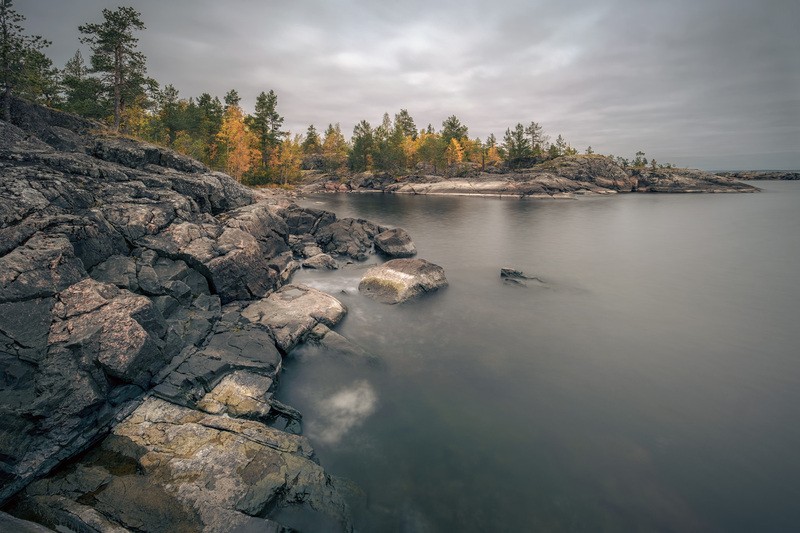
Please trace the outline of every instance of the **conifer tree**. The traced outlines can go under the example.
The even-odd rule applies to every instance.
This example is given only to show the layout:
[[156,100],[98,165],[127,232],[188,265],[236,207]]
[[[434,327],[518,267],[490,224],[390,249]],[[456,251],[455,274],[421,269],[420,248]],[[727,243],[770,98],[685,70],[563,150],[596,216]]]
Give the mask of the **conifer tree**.
[[507,129],[504,138],[503,148],[504,148],[506,159],[510,166],[518,166],[524,159],[529,158],[533,155],[529,139],[527,138],[525,128],[521,123],[518,123],[514,129]]
[[277,113],[277,95],[272,89],[267,93],[261,92],[256,99],[255,110],[254,115],[248,117],[248,124],[253,132],[258,137],[258,146],[262,154],[263,164],[267,165],[273,153],[280,144],[286,133],[280,130],[285,119]]
[[401,109],[399,113],[395,115],[395,127],[401,131],[403,135],[409,137],[413,140],[417,140],[418,134],[414,120],[406,109]]
[[26,18],[14,9],[12,0],[0,0],[0,87],[3,104],[2,111],[3,120],[9,121],[12,95],[24,82],[26,74],[30,75],[31,64],[36,58],[36,54],[42,55],[39,51],[51,44],[40,36],[28,36],[23,33],[24,29],[21,24]]
[[302,152],[307,155],[318,154],[322,152],[322,146],[319,135],[316,130],[313,124],[308,126],[308,128],[302,144]]
[[374,141],[372,129],[370,125],[367,121],[363,120],[354,127],[352,139],[352,148],[349,157],[349,166],[352,172],[362,172],[372,168],[372,152]]
[[103,9],[104,22],[79,25],[79,31],[84,35],[79,41],[90,46],[92,51],[91,61],[92,72],[100,73],[104,88],[110,94],[113,105],[113,127],[115,131],[119,130],[125,108],[137,101],[141,102],[148,89],[154,88],[156,82],[146,76],[146,57],[137,49],[138,39],[133,32],[145,30],[145,26],[141,19],[141,14],[131,7],[120,7],[115,10]]
[[468,134],[468,129],[466,125],[463,125],[455,115],[452,115],[443,121],[442,126],[441,136],[445,146],[449,146],[450,140],[455,139],[461,142]]
[[107,103],[103,101],[103,89],[100,80],[89,75],[89,69],[86,65],[79,49],[72,58],[68,60],[61,72],[61,81],[64,98],[60,106],[65,111],[78,114],[89,118],[100,119],[106,116]]
[[226,93],[224,97],[225,109],[227,110],[228,107],[235,106],[237,107],[240,106],[241,98],[236,89],[232,89]]

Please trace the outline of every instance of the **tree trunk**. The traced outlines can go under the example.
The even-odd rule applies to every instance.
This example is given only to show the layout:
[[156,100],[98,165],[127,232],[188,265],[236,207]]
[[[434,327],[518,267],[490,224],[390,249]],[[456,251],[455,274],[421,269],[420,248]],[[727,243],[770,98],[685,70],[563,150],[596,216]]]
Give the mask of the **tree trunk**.
[[121,120],[121,91],[122,77],[121,72],[122,66],[121,55],[121,51],[118,46],[115,50],[114,84],[114,122],[113,129],[116,133],[119,131]]

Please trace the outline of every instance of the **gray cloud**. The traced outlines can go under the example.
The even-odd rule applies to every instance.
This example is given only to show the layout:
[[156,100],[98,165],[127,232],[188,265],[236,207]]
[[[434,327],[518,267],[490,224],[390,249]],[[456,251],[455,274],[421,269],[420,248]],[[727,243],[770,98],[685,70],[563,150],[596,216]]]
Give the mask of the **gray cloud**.
[[[470,128],[471,136],[501,135],[509,125],[537,120],[553,138],[559,133],[581,150],[590,144],[600,152],[630,155],[640,148],[659,160],[705,167],[799,168],[800,162],[800,40],[794,26],[800,18],[800,4],[794,0],[685,0],[640,2],[636,0],[543,2],[503,0],[492,4],[468,1],[413,1],[388,3],[362,0],[279,2],[275,1],[143,0],[129,3],[140,11],[148,29],[141,34],[141,47],[149,59],[149,72],[162,83],[173,83],[186,97],[205,92],[221,95],[236,87],[248,108],[262,90],[275,89],[288,128],[301,133],[310,122],[320,127],[339,121],[346,132],[362,118],[376,124],[384,113],[407,108],[421,127],[430,122],[438,127],[446,116],[456,113]],[[27,0],[18,7],[28,18],[28,28],[53,40],[50,56],[61,66],[78,46],[77,25],[100,18],[101,9],[119,4],[97,0],[62,2]]]

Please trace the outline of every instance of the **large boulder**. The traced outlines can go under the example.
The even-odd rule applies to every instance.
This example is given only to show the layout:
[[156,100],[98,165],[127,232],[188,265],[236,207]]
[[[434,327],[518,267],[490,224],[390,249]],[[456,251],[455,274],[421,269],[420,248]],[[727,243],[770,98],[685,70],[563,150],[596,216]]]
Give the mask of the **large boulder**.
[[363,260],[367,258],[367,252],[371,249],[375,236],[386,229],[362,219],[344,218],[320,228],[315,234],[316,241],[324,252],[335,255],[348,256],[358,260]]
[[390,304],[401,303],[425,293],[438,290],[448,284],[442,267],[421,259],[394,259],[370,269],[364,274],[359,284],[359,291],[380,302]]
[[395,228],[382,232],[375,237],[375,245],[376,249],[385,255],[391,257],[398,258],[413,257],[417,252],[415,245],[406,231],[400,228]]
[[346,313],[346,307],[334,297],[304,285],[287,285],[267,297],[251,304],[242,311],[242,316],[252,323],[266,327],[281,350],[288,352],[304,339],[308,333],[319,324],[331,327],[340,321]]

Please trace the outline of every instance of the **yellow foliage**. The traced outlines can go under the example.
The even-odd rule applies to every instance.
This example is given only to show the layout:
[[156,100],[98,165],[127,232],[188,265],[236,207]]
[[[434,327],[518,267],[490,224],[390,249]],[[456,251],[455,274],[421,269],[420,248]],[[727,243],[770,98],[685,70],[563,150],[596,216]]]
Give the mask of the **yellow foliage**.
[[462,162],[464,155],[464,151],[460,143],[454,138],[452,138],[447,148],[445,154],[445,158],[448,165],[453,165]]
[[272,153],[270,159],[270,166],[274,174],[283,185],[287,184],[298,179],[301,175],[300,168],[303,156],[302,145],[302,137],[297,135],[293,138],[287,138],[280,144],[279,148]]
[[258,145],[258,138],[245,126],[244,117],[242,111],[238,106],[229,106],[225,113],[222,125],[217,135],[218,153],[226,173],[241,182],[243,175],[259,163],[262,156],[261,151],[254,147]]
[[502,159],[496,146],[491,146],[487,151],[486,155],[485,164],[490,165],[498,165],[502,160]]

